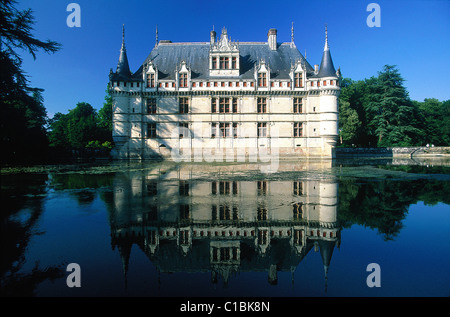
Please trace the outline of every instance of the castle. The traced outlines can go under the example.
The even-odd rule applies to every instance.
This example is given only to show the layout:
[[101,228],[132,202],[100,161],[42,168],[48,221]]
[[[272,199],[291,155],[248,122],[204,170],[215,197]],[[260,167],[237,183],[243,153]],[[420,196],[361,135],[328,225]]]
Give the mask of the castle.
[[178,159],[182,158],[186,161],[221,161],[225,158],[240,161],[255,159],[262,153],[299,158],[319,157],[324,158],[334,158],[334,151],[338,136],[338,119],[339,73],[333,65],[326,31],[324,51],[320,65],[311,66],[296,47],[292,30],[291,42],[278,43],[276,29],[269,29],[266,42],[232,42],[224,27],[218,39],[215,30],[210,32],[210,42],[174,43],[166,40],[156,41],[155,46],[138,70],[132,74],[128,61],[123,32],[122,45],[116,72],[111,69],[109,79],[110,90],[113,100],[113,138],[115,146],[111,155],[116,159],[147,159],[157,157]]

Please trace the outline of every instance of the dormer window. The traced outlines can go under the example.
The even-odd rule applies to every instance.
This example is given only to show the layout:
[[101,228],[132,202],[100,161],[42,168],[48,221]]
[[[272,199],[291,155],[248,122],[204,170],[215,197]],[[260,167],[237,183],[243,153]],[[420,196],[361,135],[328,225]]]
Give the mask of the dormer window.
[[189,87],[189,83],[191,78],[190,73],[191,71],[189,67],[187,66],[185,61],[182,61],[179,69],[177,75],[177,80],[175,84],[179,85],[178,86],[178,88],[187,88]]
[[237,57],[232,57],[232,69],[237,69]]
[[301,72],[297,72],[295,73],[294,74],[294,88],[301,88],[303,87],[302,74]]
[[189,74],[185,73],[180,73],[179,78],[179,86],[180,88],[184,88],[188,87],[187,82],[187,75]]
[[153,73],[148,73],[147,76],[147,80],[146,78],[147,84],[147,88],[154,88],[155,86],[155,74]]
[[211,45],[209,54],[210,60],[210,76],[239,76],[239,47],[237,43],[231,42],[227,34],[226,29],[223,29],[220,40],[217,42],[214,40],[211,41]]
[[229,58],[227,57],[220,57],[220,69],[227,69],[229,68],[228,64],[229,66]]
[[267,87],[267,74],[264,72],[265,73],[262,72],[258,73],[258,87]]

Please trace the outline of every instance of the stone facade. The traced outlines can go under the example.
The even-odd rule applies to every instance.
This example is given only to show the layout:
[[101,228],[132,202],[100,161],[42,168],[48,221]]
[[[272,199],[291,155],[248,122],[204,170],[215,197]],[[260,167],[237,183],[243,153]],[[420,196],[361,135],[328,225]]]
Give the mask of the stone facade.
[[115,145],[112,155],[117,159],[144,159],[160,157],[189,161],[258,160],[263,154],[302,157],[320,157],[333,158],[338,135],[338,118],[339,72],[335,71],[331,58],[327,37],[321,64],[312,67],[298,50],[293,41],[288,43],[277,43],[277,30],[269,29],[267,42],[232,42],[224,28],[218,41],[214,30],[210,32],[210,42],[173,43],[169,41],[159,41],[136,73],[130,73],[124,39],[116,72],[110,71],[110,84],[113,101],[113,138]]

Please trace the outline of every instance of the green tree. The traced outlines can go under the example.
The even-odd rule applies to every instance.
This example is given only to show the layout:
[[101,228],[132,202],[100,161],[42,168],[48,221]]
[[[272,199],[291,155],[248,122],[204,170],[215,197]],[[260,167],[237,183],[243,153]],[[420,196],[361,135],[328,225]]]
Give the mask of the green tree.
[[68,140],[68,119],[69,119],[68,115],[59,112],[54,115],[52,119],[49,119],[49,128],[48,130],[49,146],[58,152],[65,151],[70,149],[70,144]]
[[74,109],[69,111],[68,116],[68,126],[67,124],[68,131],[67,138],[68,136],[68,141],[71,147],[79,152],[83,152],[85,148],[89,141],[97,139],[97,114],[94,108],[89,104],[85,102],[80,102]]
[[385,65],[382,71],[379,73],[377,78],[372,78],[368,80],[367,101],[364,105],[368,119],[368,126],[372,135],[377,137],[377,146],[410,146],[415,144],[422,134],[419,128],[418,115],[417,109],[409,98],[408,93],[403,84],[404,80],[395,66]]
[[354,81],[348,78],[341,79],[341,91],[339,99],[339,120],[341,144],[345,146],[357,145],[358,146],[364,146],[368,143],[367,139],[366,124],[366,117],[364,107],[363,105],[366,87],[365,81]]
[[430,144],[444,146],[448,146],[450,142],[450,101],[442,102],[434,98],[426,98],[423,102],[413,101],[414,106],[419,110],[422,124],[423,135],[421,145]]
[[361,127],[361,123],[359,119],[357,111],[351,108],[349,101],[342,100],[339,106],[340,108],[339,113],[340,135],[341,144],[347,146],[351,146],[356,144],[358,139],[358,132]]
[[35,58],[37,51],[42,50],[48,53],[54,53],[60,49],[60,44],[53,41],[41,41],[33,37],[31,33],[33,29],[34,19],[31,9],[20,11],[14,7],[16,2],[12,0],[0,0],[0,112],[0,124],[2,148],[2,163],[18,163],[40,158],[44,153],[43,149],[47,148],[46,132],[44,128],[47,118],[46,110],[43,105],[42,90],[29,87],[28,81],[22,68],[22,60],[18,51],[25,51]]
[[112,97],[109,91],[109,83],[106,92],[105,101],[102,108],[98,112],[98,127],[99,131],[98,131],[100,140],[104,141],[112,142]]

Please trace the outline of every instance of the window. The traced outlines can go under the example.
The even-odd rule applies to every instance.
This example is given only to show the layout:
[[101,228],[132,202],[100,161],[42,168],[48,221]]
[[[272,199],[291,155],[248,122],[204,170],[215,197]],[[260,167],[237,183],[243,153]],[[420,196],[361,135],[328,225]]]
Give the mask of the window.
[[217,108],[217,98],[212,98],[211,101],[211,112],[214,113],[216,112]]
[[296,203],[294,204],[293,205],[293,218],[294,220],[298,220],[302,219],[302,213],[303,207],[302,203]]
[[293,195],[301,196],[303,192],[303,189],[302,182],[298,181],[294,181],[293,184]]
[[267,135],[267,123],[265,122],[261,122],[257,124],[257,136],[260,137],[266,137]]
[[184,88],[188,87],[187,82],[187,75],[189,74],[185,73],[180,73],[179,76],[179,87]]
[[[183,245],[189,245],[189,230],[180,230],[180,244]],[[183,220],[189,220],[187,219],[189,218],[185,219]]]
[[294,74],[294,86],[295,88],[299,88],[303,87],[302,78],[302,73],[300,72],[298,72]]
[[221,122],[220,124],[219,122],[220,136],[226,138],[224,137],[229,137],[229,135],[230,123],[226,122]]
[[219,101],[219,112],[222,113],[229,113],[230,111],[230,99],[228,98],[220,98]]
[[219,187],[219,194],[222,195],[230,195],[231,193],[231,186],[232,188],[232,194],[237,196],[238,192],[238,185],[236,181],[231,182],[227,181],[219,181],[219,186],[217,186],[217,181],[213,181],[211,184],[211,191],[214,196],[218,193],[217,187]]
[[154,88],[155,86],[155,75],[154,73],[150,73],[148,74],[147,75],[147,88]]
[[266,245],[268,242],[268,230],[262,230],[258,232],[258,244],[261,245]]
[[294,125],[294,137],[302,137],[303,135],[303,129],[302,122],[295,122]]
[[148,98],[147,101],[147,113],[149,114],[153,114],[157,113],[156,100],[156,98]]
[[294,236],[293,234],[294,238],[294,245],[302,245],[302,239],[303,233],[302,235],[302,230],[294,230]]
[[238,123],[233,123],[232,126],[233,130],[232,131],[233,137],[236,138],[238,137],[237,124]]
[[267,108],[266,101],[267,99],[263,97],[258,97],[257,100],[257,112],[260,113],[265,113],[267,112]]
[[261,87],[267,87],[267,75],[268,74],[260,72],[262,73],[258,73],[258,86]]
[[179,183],[179,195],[182,196],[189,196],[189,182],[185,180],[180,180]]
[[232,57],[232,69],[237,69],[237,58],[236,57]]
[[180,220],[189,220],[190,216],[189,215],[189,205],[185,204],[180,204],[179,208],[180,214]]
[[156,123],[148,123],[147,126],[147,138],[156,138],[157,136],[156,127]]
[[323,86],[326,86],[327,84],[326,80],[323,81]]
[[180,139],[186,136],[186,137],[189,136],[188,123],[184,122],[180,122],[179,125],[179,137]]
[[233,113],[237,113],[237,103],[238,99],[236,98],[232,98],[232,111]]
[[257,184],[257,195],[260,196],[265,196],[267,193],[267,181],[258,181]]
[[220,57],[220,69],[229,69],[229,58],[227,57]]
[[217,58],[216,57],[212,57],[212,69],[217,69]]
[[267,209],[265,205],[262,204],[257,207],[257,220],[260,221],[264,221],[268,219],[268,213]]
[[293,100],[293,113],[302,113],[302,98],[298,97],[294,97]]
[[179,113],[188,113],[189,109],[189,101],[188,97],[180,97],[179,100]]
[[215,138],[215,137],[217,134],[217,124],[215,123],[211,123],[211,138]]

